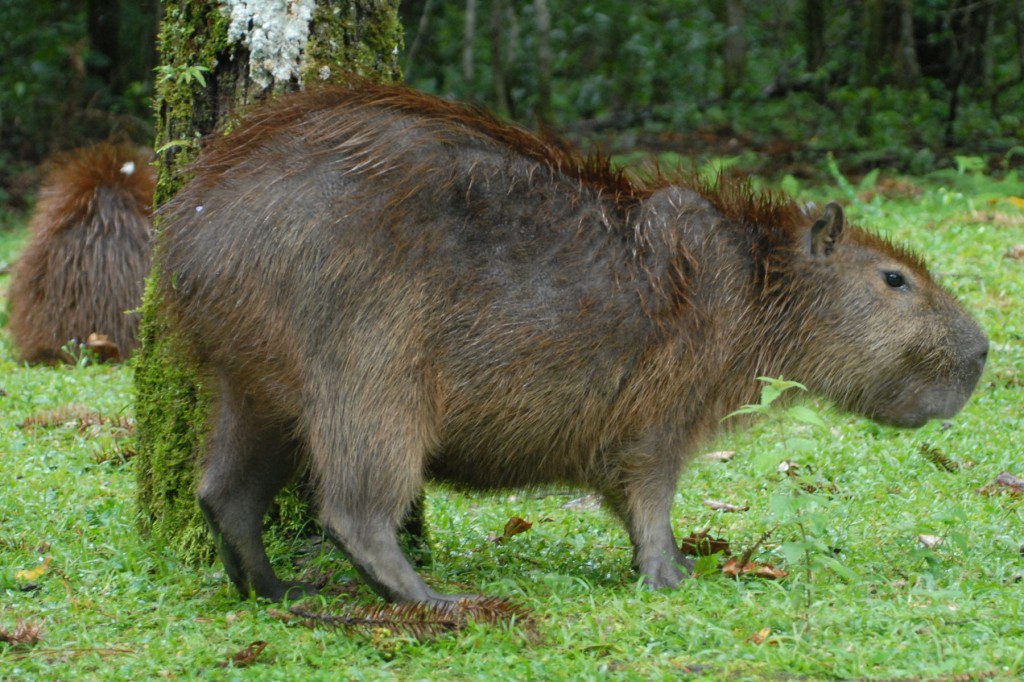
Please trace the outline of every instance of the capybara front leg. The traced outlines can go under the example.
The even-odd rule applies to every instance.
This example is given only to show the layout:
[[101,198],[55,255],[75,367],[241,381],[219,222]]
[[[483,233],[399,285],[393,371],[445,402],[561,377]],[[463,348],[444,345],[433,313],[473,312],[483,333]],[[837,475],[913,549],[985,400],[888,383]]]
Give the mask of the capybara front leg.
[[643,576],[645,583],[655,589],[676,587],[693,570],[693,563],[683,555],[677,544],[671,527],[670,514],[676,487],[676,473],[660,471],[655,467],[649,472],[633,470],[619,482],[621,487],[606,494],[606,501],[626,526],[634,551],[633,564]]

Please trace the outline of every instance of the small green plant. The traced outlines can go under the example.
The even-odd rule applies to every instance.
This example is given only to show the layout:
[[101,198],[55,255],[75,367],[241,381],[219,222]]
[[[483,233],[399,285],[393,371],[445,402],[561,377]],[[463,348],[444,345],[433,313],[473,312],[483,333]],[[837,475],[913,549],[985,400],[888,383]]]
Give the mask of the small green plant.
[[807,436],[805,428],[795,433],[794,424],[804,425],[818,431],[827,430],[827,424],[814,408],[800,403],[782,408],[778,402],[788,390],[807,391],[801,383],[780,378],[758,377],[763,384],[759,403],[746,405],[731,413],[727,418],[744,414],[762,415],[774,422],[774,447],[768,448],[758,457],[760,468],[770,461],[782,476],[775,491],[770,498],[770,510],[780,528],[795,528],[798,532],[798,538],[781,543],[780,551],[789,564],[801,567],[802,580],[794,582],[794,588],[803,601],[805,618],[809,614],[813,599],[811,587],[816,574],[827,569],[848,580],[856,578],[856,574],[836,558],[835,552],[828,542],[829,530],[827,509],[831,503],[829,496],[832,486],[813,475],[813,468],[792,460],[793,456],[815,452],[818,448],[818,441]]
[[[785,453],[804,453],[812,451],[817,447],[817,442],[802,435],[793,435],[787,427],[788,423],[796,422],[823,429],[828,427],[816,410],[804,404],[791,405],[785,408],[780,408],[777,403],[784,393],[791,390],[808,391],[800,382],[786,380],[782,378],[757,377],[763,384],[759,403],[744,405],[728,415],[725,419],[747,414],[764,416],[774,423],[778,436],[775,442]],[[775,465],[781,461],[775,448],[763,451],[757,462],[763,464],[770,459]]]
[[79,369],[91,364],[95,364],[99,361],[96,352],[83,343],[73,339],[61,347],[62,352],[66,354],[72,361],[72,366]]
[[160,80],[164,81],[173,82],[180,85],[189,85],[195,82],[204,88],[206,85],[205,74],[211,70],[207,67],[202,65],[165,65],[160,67],[156,70]]

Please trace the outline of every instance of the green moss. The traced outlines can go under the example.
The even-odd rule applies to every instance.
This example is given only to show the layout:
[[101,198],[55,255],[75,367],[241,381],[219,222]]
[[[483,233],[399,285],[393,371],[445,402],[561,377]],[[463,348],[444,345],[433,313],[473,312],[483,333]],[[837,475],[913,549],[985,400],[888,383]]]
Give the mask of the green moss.
[[[141,350],[136,357],[136,414],[139,445],[135,464],[138,483],[137,499],[143,531],[190,563],[211,559],[214,548],[195,498],[199,460],[203,451],[210,400],[184,347],[161,317],[157,295],[160,257],[156,252],[142,307]],[[158,206],[173,196],[187,180],[186,165],[197,156],[201,136],[219,128],[223,130],[242,106],[270,95],[247,80],[245,56],[235,55],[227,37],[228,22],[213,2],[196,3],[182,0],[168,4],[159,39],[161,59],[154,107],[158,123],[157,148],[162,162],[155,195]],[[395,1],[324,2],[319,2],[307,53],[309,63],[306,78],[313,81],[324,67],[337,79],[352,71],[377,80],[398,80],[397,51],[402,35]],[[311,517],[307,503],[291,487],[281,495],[271,518],[277,532],[287,536],[305,529]],[[275,93],[288,88],[288,83],[270,88]]]
[[136,413],[139,454],[135,461],[140,517],[145,529],[162,544],[170,546],[188,560],[213,558],[213,547],[195,499],[195,481],[210,398],[202,389],[192,365],[159,315],[155,289],[159,272],[155,270],[148,281],[143,303],[143,320],[140,331],[144,351],[136,367],[135,382],[137,397]]
[[398,2],[394,0],[357,0],[350,2],[320,2],[315,12],[311,32],[306,50],[307,64],[303,79],[307,82],[342,79],[346,73],[355,73],[373,80],[396,82],[402,78],[397,54],[402,45],[402,29],[398,13]]
[[214,128],[217,116],[217,104],[212,93],[212,79],[222,79],[222,73],[233,62],[227,37],[227,19],[219,11],[217,3],[183,1],[168,4],[158,37],[162,66],[158,69],[154,101],[155,116],[158,124],[156,146],[163,162],[155,193],[155,200],[158,206],[173,196],[187,179],[180,171],[198,154],[200,136]]

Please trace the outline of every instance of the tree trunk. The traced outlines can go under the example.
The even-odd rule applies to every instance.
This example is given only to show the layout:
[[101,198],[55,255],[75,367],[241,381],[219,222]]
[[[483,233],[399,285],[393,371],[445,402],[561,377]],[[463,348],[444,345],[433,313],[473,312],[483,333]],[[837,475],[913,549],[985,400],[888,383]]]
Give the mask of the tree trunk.
[[[197,155],[200,138],[230,121],[241,108],[314,80],[341,80],[351,71],[376,80],[398,80],[397,53],[401,38],[396,0],[299,0],[283,5],[279,16],[246,16],[244,2],[176,0],[166,3],[159,41],[161,63],[154,101],[160,168],[156,199],[158,205],[170,198],[181,185],[183,168]],[[195,499],[196,475],[206,429],[209,398],[197,378],[186,348],[170,334],[154,293],[162,269],[157,251],[143,304],[142,347],[136,365],[138,455],[136,460],[141,525],[158,542],[169,546],[188,561],[212,557],[213,549]],[[274,45],[247,46],[247,36],[265,20],[289,24],[289,31],[275,31],[282,39]],[[308,514],[303,504],[286,504],[298,522]],[[221,13],[221,5],[235,13]]]
[[540,125],[545,125],[550,122],[551,112],[551,79],[552,57],[550,42],[551,19],[547,0],[534,0],[537,37],[537,94],[536,117]]
[[90,71],[107,85],[114,93],[121,92],[115,67],[120,61],[121,52],[119,40],[120,36],[120,13],[118,0],[87,0],[87,29],[89,36],[90,47],[95,54],[90,64]]
[[900,34],[899,38],[900,48],[900,59],[899,64],[901,85],[908,88],[916,86],[920,78],[920,68],[917,56],[916,43],[913,27],[913,0],[902,0],[900,7]]
[[721,0],[717,6],[719,20],[725,24],[726,31],[722,46],[723,70],[723,98],[728,99],[743,83],[745,79],[746,55],[746,44],[744,34],[745,19],[743,6],[741,0]]
[[492,0],[490,11],[490,29],[491,75],[496,109],[499,114],[505,117],[509,115],[510,108],[505,75],[506,52],[503,48],[504,38],[502,27],[506,17],[505,0]]
[[804,25],[806,68],[809,73],[814,73],[823,65],[825,54],[825,47],[826,13],[825,0],[804,0]]
[[476,19],[476,0],[466,0],[465,23],[465,28],[463,42],[462,64],[463,78],[469,92],[473,92],[474,68],[474,50]]
[[406,58],[404,66],[404,74],[407,79],[412,78],[411,73],[414,66],[417,55],[429,27],[429,20],[433,10],[434,0],[425,0],[423,7],[417,26],[415,37],[412,44],[408,49],[406,53]]

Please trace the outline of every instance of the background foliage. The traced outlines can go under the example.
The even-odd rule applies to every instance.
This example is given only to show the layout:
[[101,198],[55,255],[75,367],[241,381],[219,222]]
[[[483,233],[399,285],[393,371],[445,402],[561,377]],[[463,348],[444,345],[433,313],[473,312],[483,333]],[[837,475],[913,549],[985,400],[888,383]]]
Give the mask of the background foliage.
[[[406,36],[403,60],[407,80],[419,88],[484,104],[531,126],[539,123],[576,139],[597,140],[609,151],[642,149],[728,157],[755,173],[811,175],[825,152],[834,151],[844,167],[864,172],[879,165],[918,173],[955,165],[956,153],[980,154],[996,170],[1000,164],[1019,166],[1024,153],[1024,0],[648,0],[642,4],[615,0],[513,2],[509,0],[407,0],[401,7]],[[6,0],[0,4],[0,186],[0,205],[23,205],[38,179],[34,167],[50,153],[100,138],[121,137],[150,142],[154,44],[160,7],[157,0]]]
[[[1017,1],[907,0],[714,0],[651,0],[645,3],[477,0],[455,3],[415,0],[403,3],[407,29],[406,78],[416,86],[447,95],[476,100],[525,121],[546,120],[552,127],[590,136],[596,131],[632,129],[638,134],[620,139],[619,148],[642,146],[692,151],[710,144],[735,154],[751,150],[792,161],[826,150],[841,152],[845,163],[896,165],[920,172],[949,163],[950,148],[1002,154],[1019,144],[1024,130],[1024,35],[1024,3]],[[538,10],[544,5],[550,10],[550,70],[545,69],[539,45]],[[550,106],[541,99],[543,92],[551,92]]]

